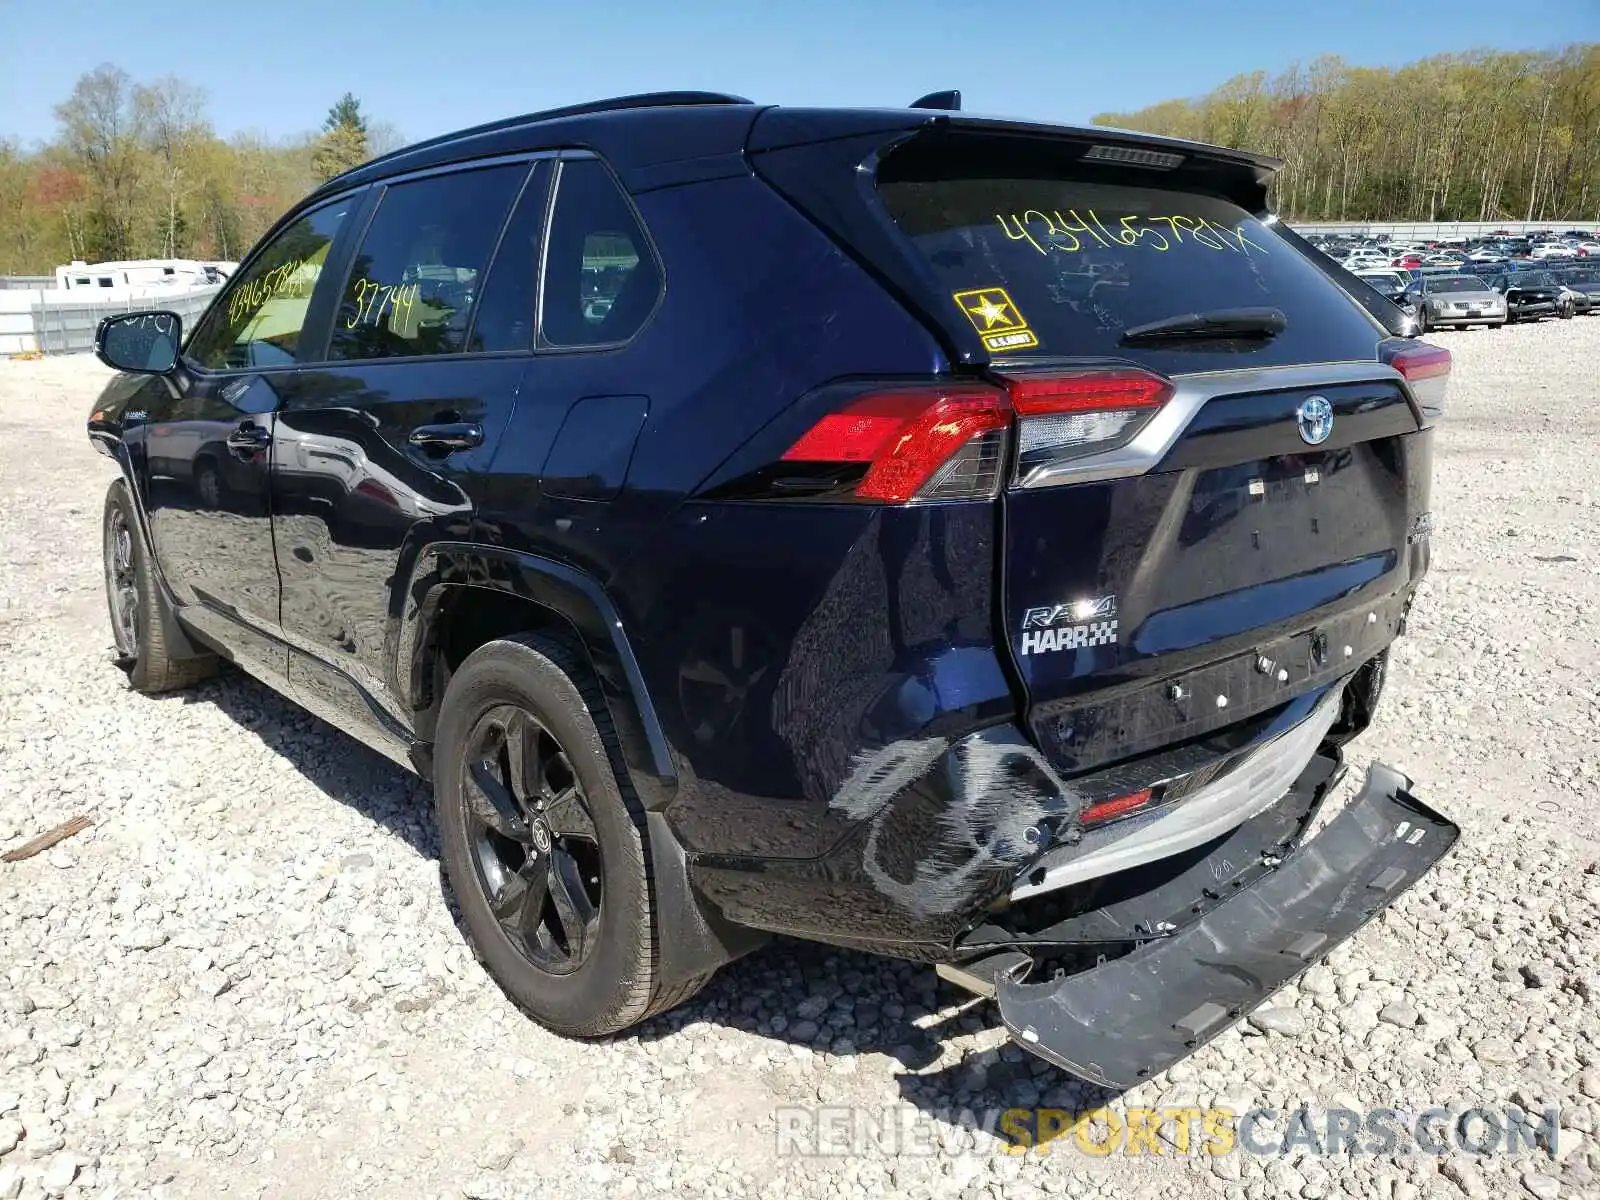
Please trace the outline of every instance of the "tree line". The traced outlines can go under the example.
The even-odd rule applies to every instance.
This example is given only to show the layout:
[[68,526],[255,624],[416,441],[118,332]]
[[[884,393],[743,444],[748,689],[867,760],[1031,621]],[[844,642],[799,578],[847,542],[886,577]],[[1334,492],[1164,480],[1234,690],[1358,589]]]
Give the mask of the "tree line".
[[57,134],[49,143],[31,150],[0,138],[0,274],[42,274],[65,262],[171,257],[225,260],[239,259],[284,210],[323,180],[401,144],[400,135],[387,124],[368,121],[356,97],[347,93],[333,105],[320,132],[276,138],[248,132],[221,139],[210,124],[205,93],[173,76],[139,83],[118,67],[103,65],[79,78],[68,97],[56,107]]
[[[1356,67],[1329,56],[1273,74],[1261,71],[1235,77],[1199,99],[1171,99],[1131,113],[1098,113],[1094,122],[1272,153],[1285,160],[1274,186],[1276,208],[1291,219],[1362,220],[1589,221],[1600,212],[1600,42],[1550,52],[1482,52],[1436,56],[1397,69]],[[350,93],[335,102],[320,132],[276,138],[250,133],[219,138],[208,120],[205,93],[171,76],[144,83],[107,64],[83,75],[56,110],[58,133],[48,144],[30,150],[0,138],[0,274],[44,273],[64,262],[153,257],[238,259],[282,212],[322,180],[401,144],[393,127],[370,122]]]
[[1600,214],[1600,43],[1587,43],[1552,52],[1478,52],[1431,57],[1397,69],[1355,67],[1331,56],[1275,74],[1256,72],[1234,77],[1199,99],[1172,99],[1133,112],[1097,114],[1097,124],[1171,135],[1272,154],[1285,160],[1275,184],[1274,206],[1291,220],[1588,221]]

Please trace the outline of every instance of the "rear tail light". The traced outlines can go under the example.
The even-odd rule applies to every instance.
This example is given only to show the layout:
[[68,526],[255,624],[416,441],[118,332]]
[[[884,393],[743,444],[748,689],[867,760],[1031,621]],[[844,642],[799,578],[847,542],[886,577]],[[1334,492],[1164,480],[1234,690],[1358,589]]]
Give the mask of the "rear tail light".
[[876,391],[860,397],[841,410],[823,417],[782,456],[785,463],[866,464],[866,470],[852,490],[857,499],[896,503],[918,500],[970,499],[996,496],[1003,473],[1012,410],[1004,392],[986,384],[953,384]]
[[1427,415],[1437,417],[1443,413],[1452,363],[1450,352],[1440,347],[1422,343],[1407,343],[1387,357],[1388,364],[1396,369],[1406,380],[1419,405]]
[[997,495],[1006,474],[1014,420],[1018,445],[1017,478],[1022,479],[1035,468],[1119,448],[1132,440],[1173,394],[1169,380],[1141,370],[1118,368],[999,376],[995,384],[958,382],[873,389],[820,418],[781,456],[786,468],[816,467],[819,478],[853,478],[846,496],[859,500],[893,503],[914,501],[987,498]]
[[1061,374],[1002,376],[1019,419],[1017,478],[1022,479],[1039,467],[1120,448],[1130,443],[1174,392],[1170,381],[1148,372],[1121,368]]

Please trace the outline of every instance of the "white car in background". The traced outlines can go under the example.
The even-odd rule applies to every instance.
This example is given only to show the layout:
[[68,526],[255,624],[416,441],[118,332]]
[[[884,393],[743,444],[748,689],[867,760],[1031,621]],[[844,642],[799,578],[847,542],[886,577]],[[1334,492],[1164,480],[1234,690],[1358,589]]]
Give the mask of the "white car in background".
[[1542,243],[1533,247],[1530,257],[1534,259],[1544,260],[1557,259],[1569,259],[1577,257],[1576,251],[1560,243]]

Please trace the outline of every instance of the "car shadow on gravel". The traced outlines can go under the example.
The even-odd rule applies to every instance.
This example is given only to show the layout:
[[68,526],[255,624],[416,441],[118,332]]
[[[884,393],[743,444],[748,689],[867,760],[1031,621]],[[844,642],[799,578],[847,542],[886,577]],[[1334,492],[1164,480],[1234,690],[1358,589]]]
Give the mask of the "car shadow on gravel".
[[[903,1098],[925,1113],[947,1121],[966,1109],[975,1114],[1046,1102],[1083,1111],[1107,1103],[1120,1094],[1079,1079],[1013,1047],[1006,1054],[969,1045],[953,1062],[938,1065],[948,1044],[978,1037],[989,1047],[999,1022],[994,1007],[937,978],[931,966],[783,937],[722,968],[704,990],[688,1002],[617,1037],[617,1042],[668,1040],[690,1025],[705,1022],[810,1049],[830,1059],[876,1057],[877,1076],[892,1075]],[[192,689],[155,698],[164,703],[211,704],[287,762],[318,791],[374,821],[437,866],[439,847],[428,784],[244,673],[230,668],[216,679]],[[772,1071],[767,1085],[777,1103],[834,1103],[816,1087],[797,1088],[793,1072]],[[456,898],[440,869],[439,893],[465,944],[469,942]],[[840,1097],[860,1092],[840,1085]]]
[[212,705],[292,766],[302,778],[326,795],[363,815],[402,840],[424,859],[438,861],[439,847],[428,784],[332,725],[318,718],[240,670],[228,668],[215,679],[193,688],[152,698],[159,702]]
[[[781,936],[766,946],[724,967],[695,999],[620,1036],[649,1042],[670,1038],[691,1024],[707,1022],[807,1048],[829,1059],[875,1057],[877,1069],[871,1077],[893,1076],[903,1099],[937,1120],[954,1124],[964,1111],[979,1119],[1010,1107],[1046,1104],[1085,1112],[1109,1103],[1122,1093],[1075,1077],[1005,1041],[995,1048],[994,1031],[1001,1025],[994,1006],[936,977],[933,967]],[[796,1083],[792,1074],[775,1070],[768,1086],[778,1103],[837,1104],[860,1099],[860,1086]],[[949,1044],[965,1043],[953,1061],[941,1063]],[[985,1048],[971,1044],[976,1034]]]

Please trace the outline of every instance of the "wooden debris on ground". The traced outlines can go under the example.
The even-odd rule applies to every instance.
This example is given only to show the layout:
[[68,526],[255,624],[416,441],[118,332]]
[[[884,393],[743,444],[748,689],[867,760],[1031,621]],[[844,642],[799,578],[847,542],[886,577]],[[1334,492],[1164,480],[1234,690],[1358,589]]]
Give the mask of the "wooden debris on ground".
[[46,832],[1,855],[0,860],[8,863],[23,861],[47,850],[64,840],[90,827],[93,823],[92,818],[85,814],[79,814]]

